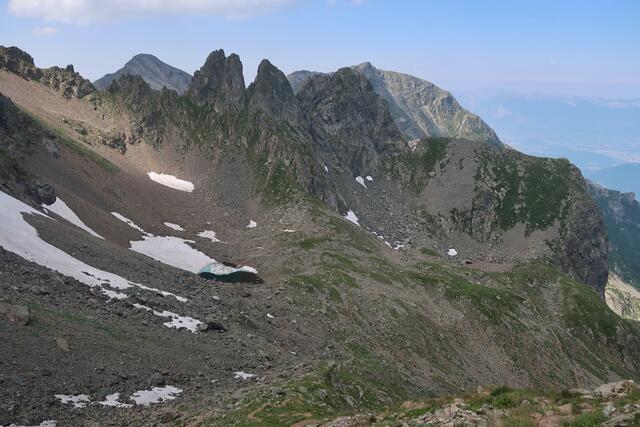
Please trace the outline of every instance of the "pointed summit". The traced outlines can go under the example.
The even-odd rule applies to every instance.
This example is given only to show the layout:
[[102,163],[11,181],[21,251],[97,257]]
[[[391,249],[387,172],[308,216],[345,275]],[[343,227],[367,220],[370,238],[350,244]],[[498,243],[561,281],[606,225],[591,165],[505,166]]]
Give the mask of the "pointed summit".
[[284,73],[270,63],[267,59],[263,59],[260,64],[258,70],[257,75],[253,83],[248,87],[249,105],[254,110],[259,110],[276,117],[294,121],[298,121],[300,117],[300,109],[298,101]]
[[165,63],[152,54],[137,54],[126,63],[123,68],[113,73],[107,74],[93,83],[100,90],[105,90],[110,85],[112,81],[119,79],[121,75],[137,75],[142,77],[150,86],[153,90],[159,90],[164,87],[175,90],[180,94],[184,93],[187,89],[191,80],[191,75],[179,69]]
[[202,68],[194,73],[193,79],[188,91],[189,95],[194,102],[199,105],[212,104],[217,111],[236,110],[240,110],[246,100],[246,91],[243,73],[243,67],[238,55],[232,54],[226,57],[224,50],[221,49],[211,52]]

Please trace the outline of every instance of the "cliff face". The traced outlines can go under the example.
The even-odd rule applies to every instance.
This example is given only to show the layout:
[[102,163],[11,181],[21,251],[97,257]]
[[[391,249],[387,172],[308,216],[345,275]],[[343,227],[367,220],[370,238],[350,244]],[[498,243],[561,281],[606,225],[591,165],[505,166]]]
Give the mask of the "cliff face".
[[610,190],[589,181],[587,189],[590,195],[597,204],[603,216],[609,238],[609,268],[624,281],[640,289],[640,204],[635,199],[635,193],[622,193],[614,190]]
[[306,119],[316,142],[318,148],[331,163],[331,167],[338,167],[354,176],[362,176],[374,174],[380,170],[383,158],[397,154],[408,149],[402,138],[389,113],[386,102],[374,92],[370,83],[361,75],[347,68],[343,68],[330,75],[319,75],[312,77],[304,83],[298,95]]

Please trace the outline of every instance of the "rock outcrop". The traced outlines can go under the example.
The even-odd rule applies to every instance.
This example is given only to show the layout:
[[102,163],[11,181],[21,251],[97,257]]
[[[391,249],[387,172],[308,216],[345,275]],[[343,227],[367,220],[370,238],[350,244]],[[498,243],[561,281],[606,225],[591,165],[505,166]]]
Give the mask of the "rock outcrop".
[[79,73],[75,72],[73,65],[67,65],[64,69],[56,66],[46,69],[41,69],[36,67],[31,56],[16,47],[7,47],[0,46],[0,68],[3,68],[26,79],[37,81],[46,86],[60,93],[66,98],[81,98],[95,91],[95,88],[89,80],[83,78]]
[[186,92],[193,77],[186,72],[165,63],[153,55],[147,54],[137,54],[120,69],[113,73],[107,74],[93,83],[98,90],[106,90],[113,81],[118,79],[123,75],[137,75],[143,78],[150,86],[153,90],[160,90],[164,88],[174,90],[179,94]]

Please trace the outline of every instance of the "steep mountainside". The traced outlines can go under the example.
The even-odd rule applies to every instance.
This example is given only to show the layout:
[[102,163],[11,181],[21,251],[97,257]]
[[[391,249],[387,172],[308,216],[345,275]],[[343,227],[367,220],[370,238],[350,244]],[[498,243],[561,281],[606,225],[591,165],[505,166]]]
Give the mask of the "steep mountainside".
[[185,92],[189,86],[192,76],[181,70],[163,62],[153,55],[147,54],[137,54],[120,69],[113,73],[107,74],[94,82],[94,86],[99,90],[106,90],[113,81],[118,79],[124,75],[137,75],[142,77],[150,86],[153,90],[159,90],[163,88],[172,89],[181,94]]
[[[139,76],[123,75],[105,90],[67,98],[68,91],[49,83],[25,53],[8,48],[0,70],[0,179],[0,343],[0,424],[36,425],[50,419],[62,425],[289,425],[322,424],[340,416],[360,412],[391,413],[406,399],[438,396],[491,384],[536,388],[592,387],[611,380],[640,378],[640,326],[613,313],[603,302],[607,271],[607,241],[603,222],[578,170],[566,161],[529,157],[500,145],[464,139],[425,137],[409,145],[394,121],[388,104],[364,75],[347,67],[329,75],[312,75],[296,95],[283,73],[264,59],[253,82],[246,89],[239,56],[212,51],[184,94],[165,89],[156,92]],[[67,70],[67,88],[84,80]],[[196,274],[207,264],[206,278]]]
[[[453,96],[448,92],[424,80],[405,74],[377,69],[369,62],[351,67],[356,71],[365,75],[372,85],[375,92],[385,99],[392,117],[396,124],[407,140],[413,140],[425,137],[444,137],[459,138],[496,144],[500,144],[499,138],[492,129],[476,115],[462,108]],[[306,80],[321,73],[306,71],[297,71],[288,76],[290,83],[296,92],[301,90]]]
[[614,190],[610,190],[589,181],[588,189],[591,196],[597,204],[603,216],[609,238],[609,268],[624,281],[640,289],[640,203],[636,201],[634,193],[622,193]]

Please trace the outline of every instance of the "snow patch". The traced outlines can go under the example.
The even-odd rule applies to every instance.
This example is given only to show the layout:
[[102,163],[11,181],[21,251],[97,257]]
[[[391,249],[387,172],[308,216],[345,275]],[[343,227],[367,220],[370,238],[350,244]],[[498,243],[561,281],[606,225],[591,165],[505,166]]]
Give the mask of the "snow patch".
[[325,164],[324,168],[325,172],[329,172],[328,168]]
[[355,181],[364,187],[367,188],[367,187],[364,180],[361,176],[357,176],[356,178],[355,176]]
[[267,318],[273,319],[276,317],[274,316],[269,313],[266,314]]
[[55,202],[50,205],[42,205],[45,209],[55,213],[69,222],[84,230],[90,234],[96,237],[104,240],[104,238],[87,226],[60,197],[57,197]]
[[194,241],[188,240],[173,236],[157,236],[149,234],[145,234],[140,241],[130,241],[130,249],[136,252],[143,254],[163,263],[171,266],[191,272],[197,273],[202,266],[216,261],[189,245],[188,243],[195,243]]
[[130,400],[134,401],[137,405],[148,406],[151,404],[176,399],[178,395],[182,393],[182,390],[173,386],[166,386],[162,387],[154,387],[150,390],[141,390],[136,392],[131,396]]
[[108,395],[106,396],[104,401],[96,402],[99,404],[103,406],[115,407],[120,408],[127,408],[133,406],[130,404],[123,403],[119,401],[120,395],[120,393],[113,393],[115,394]]
[[179,225],[172,223],[168,222],[164,222],[164,225],[169,228],[178,231],[185,231],[185,229]]
[[373,182],[373,177],[372,177],[368,175],[365,177],[366,180],[371,182],[372,180]]
[[457,250],[453,248],[450,248],[447,253],[449,255],[447,256],[454,257],[458,255],[458,254]]
[[294,233],[297,231],[293,229],[284,229],[283,231],[286,233]]
[[233,373],[235,374],[234,379],[240,379],[244,381],[244,380],[252,378],[256,376],[255,374],[246,373],[242,371],[237,371]]
[[216,232],[209,230],[205,230],[197,234],[197,236],[208,239],[213,242],[216,243],[216,242],[225,243],[218,239],[217,236]]
[[175,176],[162,173],[163,174],[158,174],[152,171],[147,173],[151,180],[168,187],[178,190],[186,192],[193,192],[194,188],[194,184],[188,181],[176,178]]
[[143,229],[134,223],[134,222],[120,214],[116,212],[111,212],[111,214],[121,221],[125,223],[131,227],[143,233],[143,234],[147,234]]
[[156,311],[149,307],[138,303],[134,303],[133,306],[136,308],[151,312],[155,315],[160,317],[171,318],[171,320],[167,322],[163,323],[163,325],[170,328],[181,329],[186,329],[193,333],[197,333],[198,329],[198,325],[204,323],[199,320],[191,317],[185,316],[181,316],[175,313],[165,310],[161,312]]
[[359,221],[359,220],[355,214],[352,210],[349,210],[344,216],[345,219],[355,224],[356,225],[360,226]]
[[250,220],[249,224],[245,227],[251,229],[256,227],[257,225],[257,224],[254,220]]
[[76,408],[84,408],[87,404],[91,402],[89,396],[84,394],[76,395],[71,395],[57,394],[53,396],[60,400],[64,404],[72,404]]

